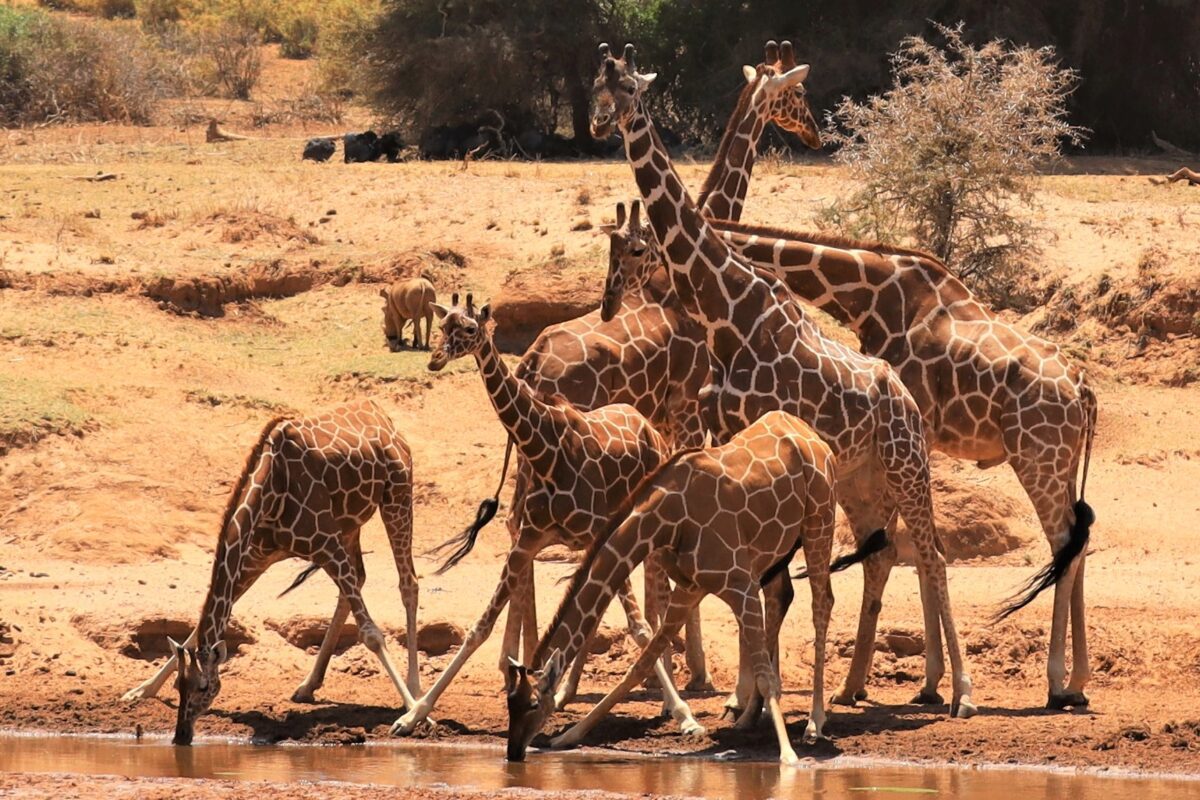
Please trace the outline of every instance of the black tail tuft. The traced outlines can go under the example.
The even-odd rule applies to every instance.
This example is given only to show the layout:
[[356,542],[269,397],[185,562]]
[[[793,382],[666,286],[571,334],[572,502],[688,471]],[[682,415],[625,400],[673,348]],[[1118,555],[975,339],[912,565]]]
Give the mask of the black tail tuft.
[[[881,551],[887,547],[888,541],[886,530],[880,528],[868,536],[855,550],[848,554],[839,557],[830,564],[830,574],[842,571],[853,565],[862,561],[872,555]],[[796,580],[806,579],[809,575],[809,570],[805,569],[791,576]]]
[[293,579],[292,583],[277,596],[277,599],[280,598],[294,590],[307,580],[313,574],[319,571],[321,567],[314,563],[310,563]]
[[499,497],[486,498],[480,503],[475,521],[460,534],[427,551],[424,555],[432,555],[439,554],[449,548],[457,546],[457,548],[434,574],[442,575],[457,564],[470,553],[476,542],[479,533],[495,516],[499,508]]
[[1057,583],[1067,571],[1072,563],[1086,548],[1090,534],[1090,527],[1095,521],[1094,510],[1084,501],[1079,499],[1074,506],[1075,522],[1071,527],[1066,545],[1055,554],[1050,562],[1038,572],[1011,598],[1009,603],[994,616],[993,622],[999,622],[1015,613],[1029,604],[1043,591]]

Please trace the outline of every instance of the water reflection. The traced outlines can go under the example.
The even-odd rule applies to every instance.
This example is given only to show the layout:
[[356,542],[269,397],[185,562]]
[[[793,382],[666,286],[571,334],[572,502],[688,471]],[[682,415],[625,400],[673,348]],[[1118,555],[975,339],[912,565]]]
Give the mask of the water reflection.
[[930,796],[998,800],[1049,798],[1056,800],[1148,800],[1200,796],[1200,781],[1082,777],[1043,771],[894,767],[785,769],[771,763],[745,763],[685,758],[621,758],[607,755],[534,753],[525,763],[506,763],[499,748],[395,744],[342,747],[265,746],[225,743],[203,743],[190,748],[175,748],[163,741],[81,737],[12,737],[0,737],[0,772],[46,772],[273,781],[326,780],[404,786],[439,784],[480,789],[522,787],[561,791],[599,789],[621,793],[665,793],[709,798],[914,797]]

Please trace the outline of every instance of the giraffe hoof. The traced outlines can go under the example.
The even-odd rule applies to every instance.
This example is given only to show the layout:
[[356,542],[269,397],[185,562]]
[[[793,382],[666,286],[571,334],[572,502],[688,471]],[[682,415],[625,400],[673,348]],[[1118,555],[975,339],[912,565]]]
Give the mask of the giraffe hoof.
[[911,701],[912,704],[921,705],[941,705],[946,703],[944,699],[938,692],[922,689]]
[[681,724],[681,734],[686,737],[699,737],[704,736],[708,733],[705,727],[694,719],[689,719]]
[[1060,693],[1052,693],[1049,695],[1046,707],[1053,710],[1063,710],[1069,708],[1086,708],[1089,704],[1089,699],[1081,692],[1074,692],[1069,691]]
[[314,692],[314,690],[304,687],[300,687],[295,691],[291,697],[291,702],[299,704],[312,704],[316,702]]
[[685,690],[691,692],[710,692],[716,689],[708,673],[704,675],[690,679],[686,685]]
[[[845,691],[841,691],[833,695],[830,699],[831,704],[854,707],[859,699],[859,693],[850,693]],[[861,699],[865,699],[866,695],[864,690]]]
[[121,698],[122,701],[138,701],[151,696],[144,688],[139,686],[123,694]]
[[726,705],[721,715],[721,721],[736,720],[740,718],[743,710],[737,706]]
[[978,713],[978,708],[968,699],[963,699],[951,704],[951,717],[959,719],[968,719],[974,716]]

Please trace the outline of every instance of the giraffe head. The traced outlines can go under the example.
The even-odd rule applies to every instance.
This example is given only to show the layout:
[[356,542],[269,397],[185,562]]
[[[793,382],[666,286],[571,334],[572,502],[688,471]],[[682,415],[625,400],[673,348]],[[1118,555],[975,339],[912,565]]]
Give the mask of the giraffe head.
[[550,716],[555,710],[555,691],[564,671],[564,659],[561,651],[555,649],[542,670],[533,670],[510,658],[507,671],[505,688],[510,721],[507,740],[507,760],[512,761],[523,761],[529,744],[542,729]]
[[762,75],[767,77],[760,91],[764,93],[761,99],[766,106],[767,121],[774,123],[781,128],[798,136],[810,148],[819,149],[822,145],[818,126],[808,103],[803,83],[809,72],[809,65],[797,65],[793,45],[789,40],[777,45],[774,41],[767,41],[765,48],[765,61],[758,69],[744,65],[743,72],[747,82],[753,85]]
[[600,312],[603,321],[608,322],[616,315],[627,292],[635,291],[648,283],[659,264],[659,257],[652,230],[640,220],[640,200],[634,199],[631,204],[630,217],[626,220],[624,203],[617,204],[616,226],[601,226],[610,236],[610,260]]
[[787,40],[776,47],[774,41],[768,41],[766,48],[766,61],[758,68],[744,65],[743,72],[748,83],[752,85],[758,82],[753,101],[758,108],[765,108],[765,119],[798,136],[812,149],[819,149],[821,145],[819,129],[807,101],[803,82],[809,73],[809,65],[797,65],[792,44]]
[[466,303],[463,307],[457,304],[458,297],[455,293],[452,297],[453,306],[447,307],[436,303],[432,304],[434,312],[440,319],[441,340],[431,354],[428,368],[432,371],[439,371],[452,361],[465,356],[477,354],[483,347],[489,335],[487,325],[490,319],[490,305],[486,303],[476,311],[472,295],[468,293]]
[[172,742],[176,745],[187,746],[192,743],[196,719],[208,710],[220,690],[219,666],[226,659],[227,651],[223,640],[213,647],[185,648],[173,640],[168,639],[177,661],[177,672],[176,687],[179,693],[176,728]]
[[605,139],[613,133],[613,127],[623,128],[636,111],[641,94],[656,77],[656,73],[642,74],[636,71],[634,46],[626,43],[621,59],[613,58],[608,44],[600,44],[599,51],[601,62],[600,70],[593,86],[591,132],[595,139]]

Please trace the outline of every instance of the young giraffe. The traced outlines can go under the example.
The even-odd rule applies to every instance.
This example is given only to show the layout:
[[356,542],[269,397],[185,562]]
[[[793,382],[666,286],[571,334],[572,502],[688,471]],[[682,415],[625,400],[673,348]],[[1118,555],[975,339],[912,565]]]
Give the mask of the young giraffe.
[[[780,615],[765,620],[758,592],[769,583],[791,583],[785,569],[795,551],[803,546],[812,586],[815,659],[811,712],[805,735],[806,744],[820,739],[824,722],[823,679],[826,635],[833,602],[829,571],[835,519],[834,460],[829,448],[806,424],[784,412],[772,411],[738,433],[724,446],[678,452],[636,490],[589,551],[573,578],[556,617],[543,636],[530,668],[512,663],[506,686],[509,710],[508,759],[522,761],[527,747],[555,709],[551,699],[565,664],[575,657],[595,630],[616,589],[651,551],[659,553],[676,583],[664,622],[621,682],[583,720],[553,742],[554,747],[574,745],[635,685],[644,679],[654,661],[683,623],[685,615],[707,594],[715,594],[728,604],[738,620],[741,646],[772,717],[785,764],[798,761],[789,742],[780,703],[777,654],[768,653],[768,641],[777,644]],[[747,728],[757,716],[747,708],[738,725]]]
[[[475,315],[460,307],[434,306],[441,321],[442,340],[432,354],[428,367],[436,372],[458,357],[474,356],[499,419],[527,463],[529,484],[521,495],[519,537],[513,542],[493,597],[450,664],[434,684],[390,729],[393,734],[409,734],[424,720],[463,665],[488,636],[536,554],[550,544],[561,543],[573,549],[586,549],[617,507],[649,472],[660,464],[668,452],[665,440],[633,406],[615,405],[584,413],[565,403],[545,401],[513,375],[496,348],[488,328],[490,309],[485,303]],[[660,662],[655,670],[664,690],[664,705],[687,734],[705,731],[691,716]],[[625,581],[621,594],[633,636],[644,645],[650,641],[650,632]],[[447,567],[470,552],[471,539],[448,560]]]
[[[619,126],[631,167],[676,290],[689,315],[704,328],[713,363],[714,377],[707,417],[724,439],[772,409],[785,410],[808,422],[832,447],[839,464],[838,496],[858,539],[889,524],[897,510],[908,524],[917,558],[926,638],[926,680],[918,702],[942,703],[936,689],[943,673],[942,634],[944,630],[953,676],[952,716],[971,716],[975,711],[950,606],[945,565],[934,527],[927,450],[920,413],[910,394],[886,362],[864,356],[824,337],[781,282],[740,262],[691,201],[643,107],[641,95],[655,76],[636,73],[633,46],[627,45],[622,59],[613,58],[606,45],[601,47],[602,66],[593,88],[593,134],[602,139]],[[879,604],[870,602],[896,558],[891,545],[866,561],[863,616],[878,617]],[[761,126],[761,108],[774,95],[766,87],[780,88],[803,76],[801,67],[784,74],[759,76],[747,120]],[[875,642],[861,640],[862,624],[856,648],[872,648]]]
[[[642,293],[628,295],[619,309],[605,317],[598,310],[544,330],[519,363],[517,374],[541,394],[561,396],[582,410],[592,409],[614,403],[629,403],[650,419],[675,447],[698,447],[705,438],[697,397],[711,374],[702,329],[688,318],[675,297],[667,271],[663,268],[642,284]],[[701,191],[700,208],[711,218],[739,220],[764,126],[750,132],[737,125],[749,104],[756,75],[787,71],[797,67],[791,42],[766,42],[763,63],[756,68],[744,67],[748,85],[743,87]],[[767,107],[766,123],[772,122],[799,136],[806,145],[817,150],[822,142],[802,84],[797,82]],[[658,254],[650,232],[639,224],[639,201],[634,201],[627,230],[624,204],[617,204],[617,225],[600,227],[610,238],[610,260],[640,260]],[[688,690],[712,689],[712,683],[706,668],[698,608],[687,622],[686,653],[690,676]],[[531,577],[519,613],[529,616],[524,626],[527,655],[536,647],[537,628]],[[511,608],[505,634],[507,651],[515,654],[521,619]],[[647,598],[647,614],[655,624],[662,613],[654,593]],[[573,697],[582,659],[568,679],[563,698]]]
[[[1088,705],[1084,688],[1089,676],[1083,592],[1084,561],[1093,512],[1083,499],[1097,410],[1096,399],[1083,370],[1070,363],[1058,347],[996,318],[935,256],[918,251],[815,234],[716,222],[730,248],[754,266],[774,271],[799,296],[832,315],[857,335],[863,352],[886,360],[895,368],[922,411],[931,446],[951,456],[973,460],[985,469],[1008,461],[1032,501],[1053,552],[1052,562],[1032,579],[1025,594],[1001,613],[1004,617],[1027,604],[1052,584],[1055,588],[1048,666],[1048,708]],[[857,650],[847,685],[836,700],[849,702],[862,693],[871,653]],[[1071,623],[1072,665],[1069,684],[1063,688],[1068,615]],[[1083,463],[1078,495],[1074,482]]]
[[[173,656],[153,678],[126,694],[125,699],[150,698],[182,663],[176,686],[180,694],[174,744],[190,745],[196,719],[208,709],[221,688],[219,667],[227,655],[223,638],[234,604],[271,565],[286,558],[302,557],[325,571],[338,587],[339,599],[312,671],[292,696],[295,702],[310,702],[321,684],[347,614],[354,613],[361,641],[377,656],[408,708],[415,702],[410,691],[419,692],[418,657],[416,647],[418,588],[411,552],[412,526],[412,462],[409,448],[383,410],[372,400],[344,406],[320,415],[297,419],[275,418],[264,427],[229,498],[223,518],[211,580],[197,626],[182,645],[172,642]],[[379,508],[398,571],[408,630],[408,682],[401,681],[387,651],[383,634],[370,618],[361,594],[365,573],[359,539],[360,529]]]

